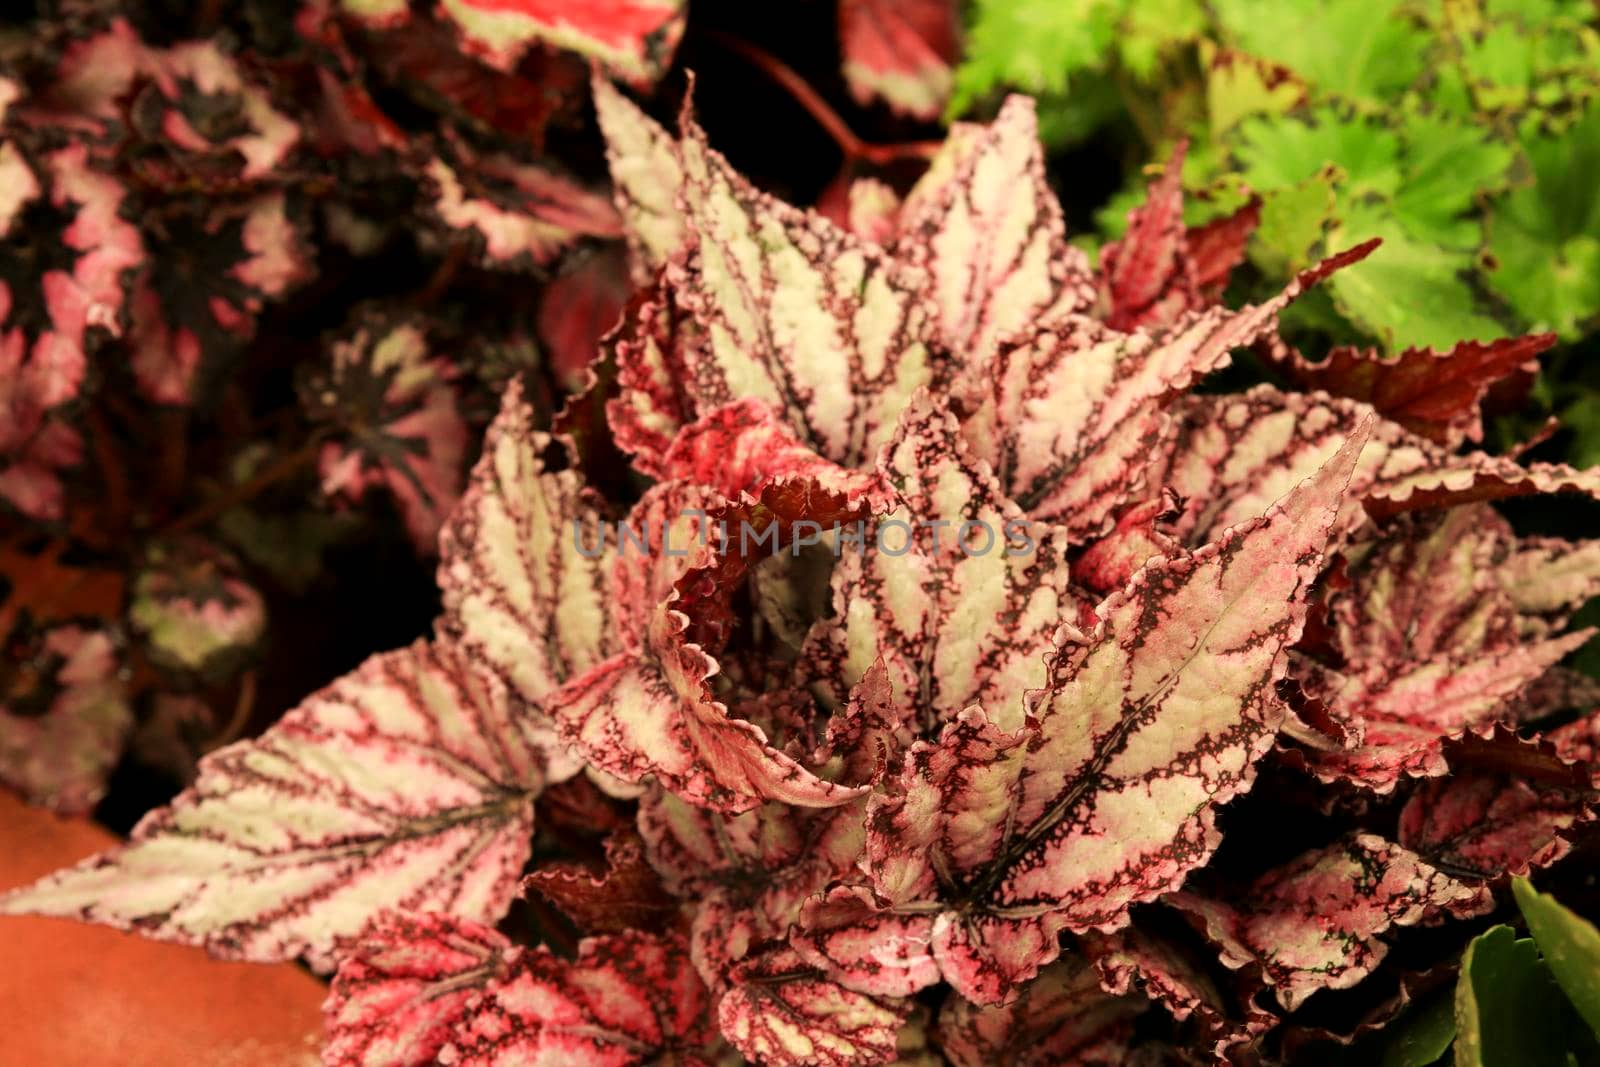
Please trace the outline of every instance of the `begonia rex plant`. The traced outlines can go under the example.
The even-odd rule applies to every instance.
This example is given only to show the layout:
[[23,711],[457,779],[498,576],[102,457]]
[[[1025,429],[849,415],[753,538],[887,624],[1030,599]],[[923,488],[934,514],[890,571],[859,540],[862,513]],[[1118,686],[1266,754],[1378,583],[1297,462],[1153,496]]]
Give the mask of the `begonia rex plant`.
[[[408,466],[462,446],[449,375],[413,324],[372,315],[346,333],[308,396],[348,396],[318,458],[329,493],[390,486],[419,540],[437,531],[443,611],[431,638],[372,657],[263,733],[205,756],[193,787],[139,824],[127,845],[0,898],[0,912],[75,916],[245,960],[301,959],[331,975],[326,1064],[1067,1064],[1271,1061],[1312,1028],[1307,1010],[1365,982],[1409,982],[1386,964],[1411,927],[1440,927],[1464,946],[1505,882],[1560,860],[1592,813],[1595,720],[1560,662],[1590,635],[1567,622],[1600,588],[1600,543],[1519,536],[1491,502],[1539,494],[1600,494],[1600,474],[1477,451],[1483,392],[1531,358],[1520,337],[1395,365],[1353,354],[1316,368],[1310,390],[1206,388],[1239,347],[1276,342],[1275,316],[1306,290],[1373,249],[1360,243],[1298,274],[1276,298],[1233,310],[1217,301],[1256,221],[1251,212],[1187,230],[1174,169],[1095,264],[1068,242],[1026,98],[1011,98],[991,125],[960,124],[903,200],[864,183],[843,226],[755,189],[712,148],[687,104],[674,137],[597,72],[593,89],[637,289],[591,364],[587,387],[549,429],[513,377],[461,494]],[[607,831],[602,870],[539,854],[532,843],[545,824]],[[582,941],[532,943],[507,910],[558,908]],[[1251,838],[1250,804],[1303,813],[1294,841]],[[632,481],[588,478],[609,446],[630,457]],[[391,428],[421,421],[423,448],[394,446]],[[487,256],[505,231],[480,207]],[[440,215],[461,206],[441,170]]]

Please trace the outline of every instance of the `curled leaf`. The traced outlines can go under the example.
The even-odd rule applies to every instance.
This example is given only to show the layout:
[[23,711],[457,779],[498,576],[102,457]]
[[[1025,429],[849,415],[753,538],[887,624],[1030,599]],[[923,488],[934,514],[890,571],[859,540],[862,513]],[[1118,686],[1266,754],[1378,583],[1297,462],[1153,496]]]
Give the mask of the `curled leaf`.
[[1312,851],[1258,879],[1243,895],[1223,902],[1184,892],[1169,895],[1170,903],[1196,916],[1230,968],[1257,964],[1284,1006],[1292,1011],[1321,988],[1350,988],[1388,954],[1382,935],[1393,927],[1432,921],[1449,914],[1470,915],[1485,912],[1492,903],[1486,891],[1455,881],[1403,848],[1370,834],[1356,834],[1326,848]]

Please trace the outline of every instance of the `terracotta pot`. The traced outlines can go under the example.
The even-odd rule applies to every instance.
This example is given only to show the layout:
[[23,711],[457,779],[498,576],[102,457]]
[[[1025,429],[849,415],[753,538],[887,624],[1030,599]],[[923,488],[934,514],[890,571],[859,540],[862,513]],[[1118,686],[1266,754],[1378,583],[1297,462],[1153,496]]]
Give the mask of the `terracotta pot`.
[[[200,950],[156,943],[105,928],[56,919],[0,917],[0,1063],[25,1067],[303,1067],[318,1063],[323,985],[293,965],[259,965],[218,962]],[[65,819],[27,805],[0,789],[0,889],[15,887],[116,843],[114,836],[86,819]]]

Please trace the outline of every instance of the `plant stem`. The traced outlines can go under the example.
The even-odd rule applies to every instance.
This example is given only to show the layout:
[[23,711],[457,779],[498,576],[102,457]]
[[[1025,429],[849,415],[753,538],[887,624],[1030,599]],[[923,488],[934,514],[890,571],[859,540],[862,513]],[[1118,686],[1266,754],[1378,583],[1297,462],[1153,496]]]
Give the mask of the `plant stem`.
[[857,137],[833,108],[796,72],[770,53],[744,40],[716,31],[705,31],[706,35],[747,60],[788,92],[795,100],[830,136],[848,160],[858,160],[880,166],[902,159],[930,159],[941,145],[936,141],[909,142],[889,145],[868,144]]
[[205,744],[204,751],[208,753],[239,738],[249,723],[255,706],[256,692],[256,672],[248,669],[242,676],[233,714],[227,724]]

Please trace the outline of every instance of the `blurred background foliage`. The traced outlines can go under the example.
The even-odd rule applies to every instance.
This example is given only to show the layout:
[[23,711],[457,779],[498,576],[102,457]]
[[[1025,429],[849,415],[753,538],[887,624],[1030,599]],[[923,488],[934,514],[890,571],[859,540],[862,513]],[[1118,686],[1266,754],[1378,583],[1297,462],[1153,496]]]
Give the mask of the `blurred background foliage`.
[[1376,235],[1385,240],[1381,250],[1290,310],[1284,333],[1309,353],[1352,342],[1396,353],[1408,346],[1447,348],[1458,340],[1553,330],[1561,337],[1527,406],[1495,427],[1501,447],[1523,438],[1552,414],[1564,423],[1554,447],[1579,466],[1600,463],[1600,379],[1593,341],[1600,319],[1600,38],[1596,4],[1586,0],[980,0],[969,9],[969,30],[949,115],[984,115],[1010,90],[1038,96],[1043,134],[1069,178],[1092,154],[1121,160],[1123,180],[1078,239],[1088,245],[1119,235],[1129,209],[1144,195],[1147,165],[1164,161],[1186,141],[1183,175],[1192,225],[1231,211],[1252,193],[1262,199],[1262,223],[1250,247],[1255,287],[1264,292],[1330,251]]
[[[1560,338],[1526,393],[1502,397],[1485,444],[1504,450],[1548,434],[1528,455],[1586,466],[1600,464],[1600,6],[1589,0],[977,0],[968,9],[967,34],[947,117],[984,117],[1010,92],[1034,94],[1057,181],[1094,186],[1108,158],[1121,164],[1099,207],[1080,219],[1076,242],[1091,248],[1122,233],[1128,210],[1143,199],[1151,171],[1183,147],[1187,222],[1201,225],[1259,196],[1262,218],[1229,301],[1263,296],[1324,255],[1377,235],[1385,243],[1371,258],[1337,274],[1285,313],[1283,335],[1310,356],[1350,343],[1393,356],[1412,346],[1446,350],[1458,341],[1549,331]],[[1547,532],[1593,533],[1594,512],[1580,506],[1574,513],[1514,515]],[[1581,668],[1600,677],[1600,641],[1579,656]],[[1600,623],[1600,605],[1591,604],[1580,622]]]

